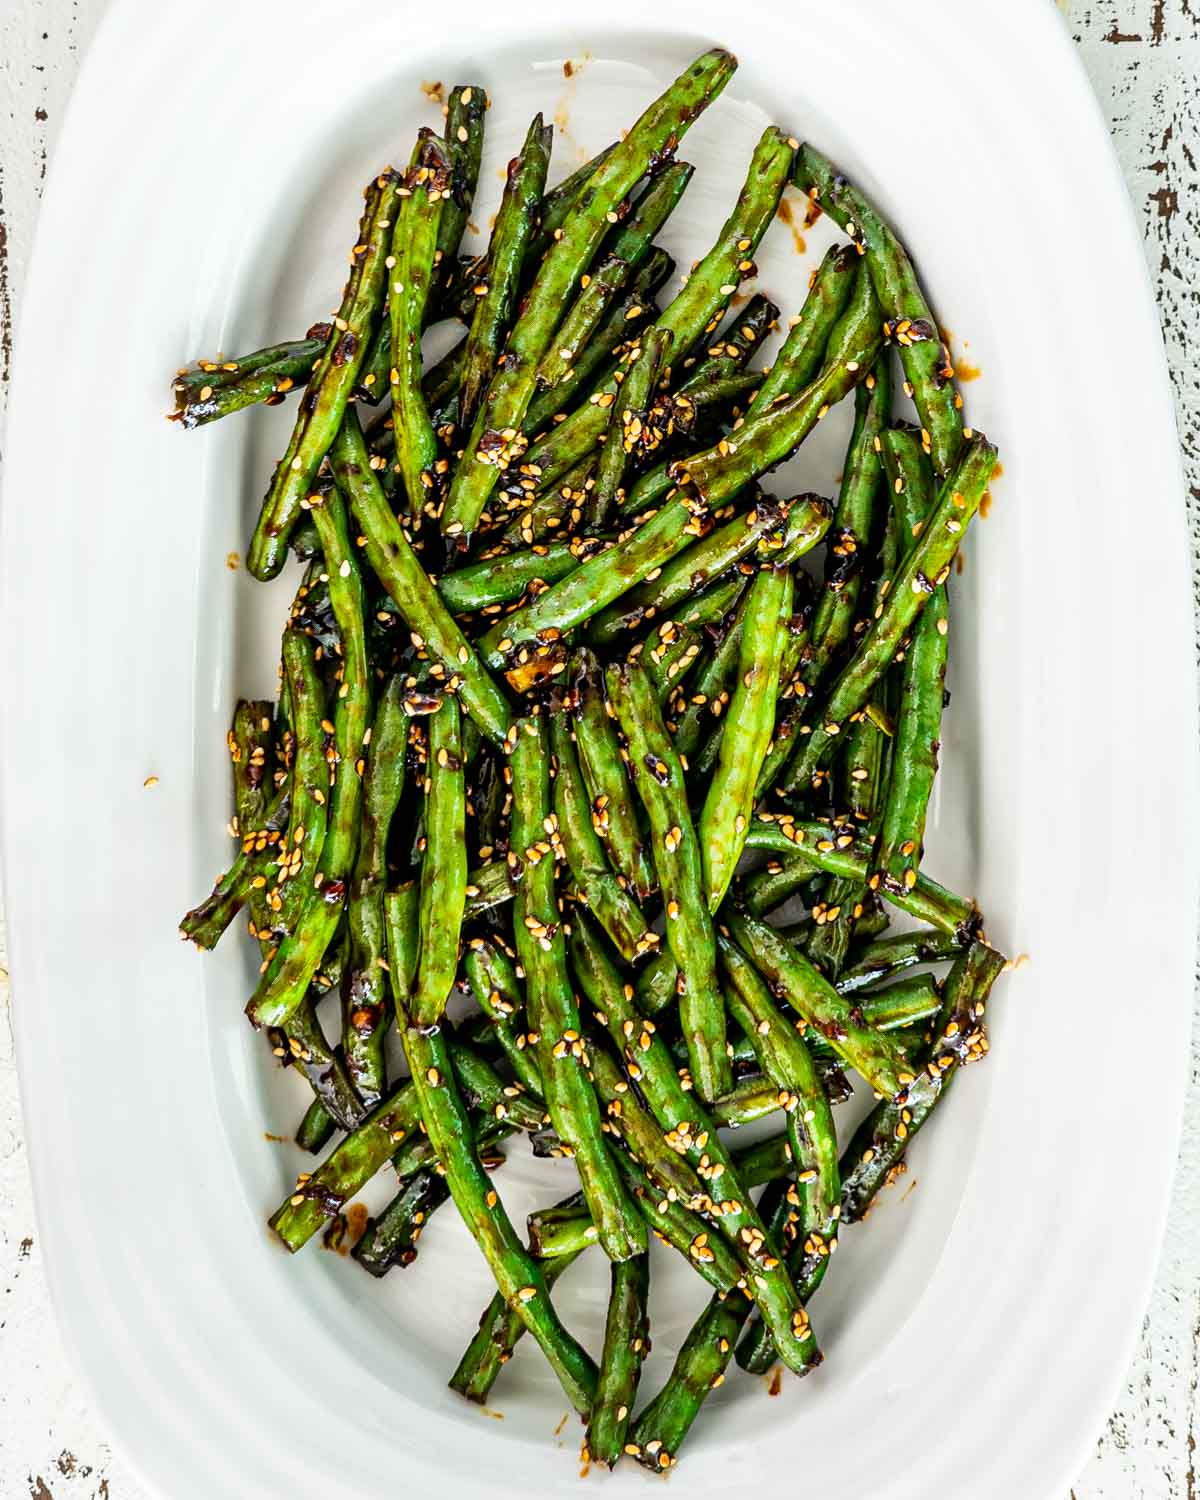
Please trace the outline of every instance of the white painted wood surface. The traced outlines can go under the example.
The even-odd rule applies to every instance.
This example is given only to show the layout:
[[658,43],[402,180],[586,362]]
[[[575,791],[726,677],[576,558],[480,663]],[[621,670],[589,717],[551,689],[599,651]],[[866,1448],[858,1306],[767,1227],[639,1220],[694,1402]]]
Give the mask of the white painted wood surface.
[[[1143,233],[1176,393],[1195,577],[1200,592],[1200,367],[1193,349],[1200,334],[1200,204],[1196,196],[1200,151],[1200,4],[1195,0],[1059,0],[1110,126]],[[91,1415],[86,1396],[61,1347],[41,1264],[24,1148],[0,916],[0,1500],[143,1500],[145,1492]],[[1070,1500],[1199,1500],[1197,1441],[1200,1424],[1200,1043],[1193,1040],[1193,1080],[1170,1220],[1143,1332],[1122,1392],[1091,1459],[1070,1492]],[[0,432],[11,365],[11,331],[30,251],[42,182],[82,53],[103,11],[106,0],[0,0]],[[1076,245],[1052,246],[1057,255],[1086,254],[1084,234],[1103,231],[1089,224]],[[1064,379],[1070,379],[1069,361],[1059,356]]]

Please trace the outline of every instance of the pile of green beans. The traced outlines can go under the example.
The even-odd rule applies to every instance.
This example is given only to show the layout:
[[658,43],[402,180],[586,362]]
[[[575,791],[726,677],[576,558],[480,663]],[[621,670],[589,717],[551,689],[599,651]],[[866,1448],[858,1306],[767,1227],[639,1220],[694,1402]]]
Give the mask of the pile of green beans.
[[[716,239],[661,307],[672,260],[654,241],[693,177],[675,152],[737,66],[716,48],[690,65],[613,145],[549,190],[553,135],[538,114],[510,162],[486,253],[460,253],[484,155],[487,93],[475,83],[451,91],[440,130],[422,129],[402,169],[384,167],[368,185],[338,314],[303,338],[177,372],[174,415],[184,430],[302,391],[294,431],[270,483],[246,557],[255,579],[299,569],[282,642],[279,698],[239,701],[228,737],[235,795],[230,865],[180,930],[208,950],[244,911],[260,964],[246,1013],[305,1098],[294,1141],[314,1158],[268,1223],[292,1253],[323,1232],[376,1278],[413,1263],[429,1216],[453,1203],[498,1286],[449,1384],[483,1403],[528,1331],[586,1426],[583,1461],[667,1471],[727,1366],[808,1374],[824,1357],[810,1310],[846,1224],[863,1220],[961,1067],[986,1055],[985,1004],[1005,960],[985,939],[979,907],[931,879],[922,862],[943,712],[953,563],[995,467],[996,449],[965,425],[950,360],[908,253],[871,205],[821,154],[774,127],[764,132]],[[780,310],[754,282],[758,247],[793,182],[847,233],[817,266],[771,364],[759,362]],[[656,1280],[673,1254],[705,1282],[711,1295],[658,1394],[640,1395]],[[856,415],[835,498],[772,495],[759,484],[847,396]],[[502,1200],[504,1158],[526,1138],[534,1155],[572,1160],[578,1189],[515,1227]],[[609,1263],[607,1322],[591,1353],[559,1316],[554,1285],[595,1244]],[[428,364],[422,334],[446,320],[464,325],[448,356]],[[381,1173],[393,1197],[364,1227],[353,1201]],[[870,1109],[853,1131],[835,1120],[857,1081]],[[773,1132],[739,1150],[733,1132],[758,1120]]]

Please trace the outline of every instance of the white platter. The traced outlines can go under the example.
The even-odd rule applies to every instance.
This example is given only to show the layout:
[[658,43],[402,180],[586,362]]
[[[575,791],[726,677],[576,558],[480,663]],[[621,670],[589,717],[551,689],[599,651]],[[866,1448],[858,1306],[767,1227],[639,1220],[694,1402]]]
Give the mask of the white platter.
[[[275,629],[288,595],[231,570],[291,413],[259,411],[188,436],[162,422],[170,373],[189,356],[247,348],[327,314],[339,290],[360,186],[381,161],[404,157],[416,125],[435,121],[420,81],[481,80],[494,98],[478,223],[496,206],[497,176],[534,108],[559,118],[558,175],[601,146],[694,54],[715,40],[739,53],[743,69],[682,148],[699,172],[666,239],[685,267],[732,199],[754,135],[769,118],[828,150],[898,224],[978,381],[965,386],[971,422],[998,440],[1005,469],[957,584],[952,694],[930,870],[979,896],[998,944],[1032,956],[996,997],[992,1055],[913,1150],[910,1176],[844,1244],[813,1310],[828,1361],[773,1401],[759,1382],[732,1379],[709,1403],[670,1486],[675,1497],[805,1492],[881,1500],[901,1477],[925,1494],[1060,1500],[1108,1406],[1140,1320],[1166,1206],[1185,1076],[1196,887],[1194,717],[1186,540],[1170,395],[1138,237],[1096,106],[1052,7],[1039,0],[971,6],[691,4],[680,27],[631,0],[610,0],[571,25],[534,3],[343,10],[308,0],[209,10],[117,0],[84,68],[48,187],[18,342],[2,520],[5,618],[4,843],[20,1065],[43,1244],[60,1319],[106,1423],[151,1486],[165,1497],[380,1496],[432,1484],[461,1497],[574,1494],[578,1430],[534,1355],[523,1350],[495,1391],[500,1422],[460,1403],[443,1385],[488,1293],[487,1271],[449,1212],[433,1222],[416,1267],[379,1284],[317,1247],[289,1261],[263,1224],[301,1164],[296,1149],[263,1138],[292,1131],[300,1105],[241,1018],[251,965],[236,943],[207,961],[176,941],[175,922],[225,860],[225,728],[236,695],[273,691]],[[817,225],[803,255],[777,224],[760,259],[763,284],[790,313],[830,232]],[[654,1388],[702,1294],[665,1272],[656,1296]],[[606,1277],[584,1262],[561,1287],[566,1319],[595,1344]],[[841,462],[833,421],[790,476],[828,491]],[[547,1188],[518,1154],[501,1179],[516,1216]],[[623,1469],[604,1484],[630,1495],[650,1479]]]

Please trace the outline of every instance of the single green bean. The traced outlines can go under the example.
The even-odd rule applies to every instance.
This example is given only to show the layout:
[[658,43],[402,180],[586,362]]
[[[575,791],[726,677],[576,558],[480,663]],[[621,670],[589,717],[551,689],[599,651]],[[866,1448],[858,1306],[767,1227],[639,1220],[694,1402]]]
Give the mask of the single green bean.
[[845,311],[853,289],[858,258],[851,246],[833,246],[827,253],[813,275],[805,301],[798,315],[790,321],[788,333],[747,410],[747,417],[753,417],[770,408],[782,397],[790,397],[806,387],[819,373],[826,345],[835,326]]
[[635,663],[611,666],[606,673],[607,694],[627,743],[629,771],[649,821],[651,853],[665,905],[667,942],[680,974],[677,983],[680,1018],[687,1041],[694,1085],[700,1097],[708,1102],[725,1093],[732,1081],[725,1045],[725,1010],[717,983],[715,939],[703,892],[702,855],[689,810],[683,767],[666,731],[647,676]]
[[609,409],[608,431],[597,465],[594,485],[587,500],[587,527],[593,531],[601,530],[614,510],[619,510],[625,498],[624,478],[633,461],[631,454],[646,452],[645,444],[652,431],[647,422],[648,410],[656,383],[669,358],[670,336],[663,330],[651,328],[640,343],[634,345],[623,358],[623,381]]
[[496,944],[481,937],[474,937],[469,940],[464,958],[464,974],[474,997],[491,1024],[491,1028],[518,1082],[533,1095],[541,1097],[543,1092],[542,1076],[532,1048],[527,1045],[525,1032],[518,1029],[524,1022],[524,997],[514,964]]
[[504,740],[511,717],[507,700],[451,617],[395,517],[373,471],[355,412],[348,412],[333,444],[331,458],[335,480],[345,495],[366,541],[364,549],[368,562],[414,636],[435,660],[429,672],[442,686],[459,693],[464,707],[487,738],[498,744]]
[[608,862],[601,839],[594,825],[592,809],[582,775],[569,718],[558,714],[551,720],[551,740],[556,766],[553,805],[567,864],[575,883],[578,899],[590,909],[624,958],[629,961],[658,948],[659,936],[650,930],[638,906]]
[[[785,794],[791,795],[820,782],[824,775],[821,768],[845,719],[864,708],[877,681],[893,660],[902,641],[937,588],[944,582],[967,527],[978,509],[997,459],[997,449],[981,434],[973,432],[954,471],[947,477],[920,534],[909,548],[884,599],[877,605],[875,616],[819,708],[810,716],[811,732],[800,742],[779,783]],[[910,869],[904,880],[916,882],[917,872]]]
[[786,628],[792,612],[793,586],[791,571],[781,564],[760,570],[751,586],[742,623],[738,672],[716,766],[704,799],[698,830],[708,911],[715,912],[720,905],[742,855],[745,834],[753,812],[756,780],[770,743]]
[[603,1348],[595,1400],[589,1418],[584,1443],[585,1459],[614,1467],[622,1453],[643,1363],[649,1351],[649,1257],[645,1253],[624,1262],[613,1262],[610,1268],[611,1286]]
[[841,225],[865,260],[884,315],[886,336],[897,344],[906,379],[923,425],[924,441],[938,475],[947,475],[958,461],[965,436],[960,397],[953,383],[954,370],[909,256],[892,231],[865,197],[813,147],[805,144],[797,157],[795,182]]
[[491,375],[516,307],[522,273],[527,261],[530,242],[536,230],[553,140],[553,128],[544,126],[540,112],[531,124],[520,153],[508,165],[506,182],[489,247],[487,277],[475,287],[483,287],[470,327],[464,359],[459,408],[459,426],[469,430],[484,389]]
[[[904,890],[909,870],[919,870],[923,854],[925,824],[937,766],[944,699],[949,622],[948,583],[940,583],[914,626],[901,669],[895,739],[890,774],[872,867],[886,886]],[[910,429],[892,429],[882,434],[883,460],[893,492],[893,503],[903,530],[916,537],[922,529],[935,498],[931,466],[922,451],[919,435]]]
[[821,872],[843,877],[877,890],[894,906],[962,941],[977,934],[982,919],[974,903],[949,891],[922,874],[903,893],[886,890],[869,872],[870,842],[862,839],[853,825],[840,815],[831,822],[799,823],[790,814],[762,815],[753,821],[747,835],[747,847],[766,849],[806,862],[810,874]]
[[390,168],[373,180],[366,190],[366,202],[351,261],[351,270],[339,311],[322,354],[314,366],[288,447],[278,464],[259,517],[247,558],[247,566],[254,577],[265,580],[278,575],[286,558],[289,533],[301,515],[302,503],[312,490],[317,473],[338,431],[365,355],[369,338],[382,309],[387,271],[385,266],[401,181]]
[[486,113],[491,104],[485,91],[479,84],[455,85],[447,99],[445,147],[450,163],[449,187],[439,223],[435,261],[443,283],[448,285],[459,253],[462,236],[468,222],[478,182],[482,158]]
[[433,287],[439,226],[445,199],[449,197],[452,167],[445,144],[426,128],[421,130],[402,186],[391,243],[389,307],[392,363],[389,375],[395,450],[394,469],[402,478],[410,515],[418,516],[427,502],[434,502],[436,487],[437,439],[422,388],[423,368],[421,340]]

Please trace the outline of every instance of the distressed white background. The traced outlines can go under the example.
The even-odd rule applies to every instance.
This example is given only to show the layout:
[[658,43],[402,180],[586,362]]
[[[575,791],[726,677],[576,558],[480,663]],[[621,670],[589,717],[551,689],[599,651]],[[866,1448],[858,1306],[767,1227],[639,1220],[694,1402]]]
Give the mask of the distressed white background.
[[[1059,0],[1105,112],[1144,234],[1175,388],[1185,466],[1194,576],[1200,584],[1200,364],[1193,344],[1200,334],[1200,206],[1196,195],[1200,149],[1200,0]],[[23,1143],[0,915],[0,1500],[143,1500],[143,1492],[92,1417],[60,1346],[42,1271]],[[1196,1443],[1200,1420],[1200,1053],[1194,1040],[1191,1094],[1170,1221],[1142,1337],[1117,1406],[1070,1494],[1071,1500],[1200,1500]],[[0,0],[0,420],[2,425],[12,353],[11,322],[20,298],[46,167],[83,51],[104,8],[105,0]]]

